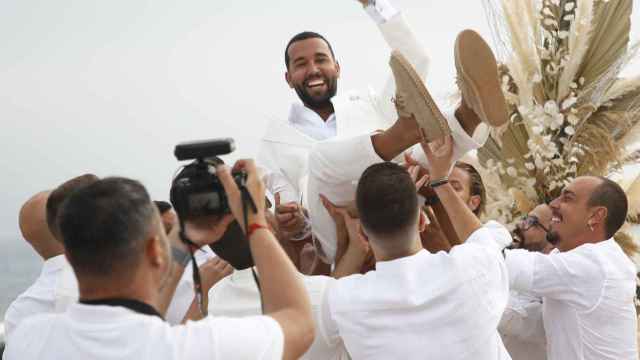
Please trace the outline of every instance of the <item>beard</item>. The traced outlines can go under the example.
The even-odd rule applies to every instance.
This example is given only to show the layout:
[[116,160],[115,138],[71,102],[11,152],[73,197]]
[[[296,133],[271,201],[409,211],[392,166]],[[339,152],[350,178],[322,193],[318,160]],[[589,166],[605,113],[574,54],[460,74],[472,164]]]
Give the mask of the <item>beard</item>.
[[560,238],[559,234],[555,231],[548,231],[546,235],[546,240],[551,244],[555,246],[560,242]]
[[302,85],[296,85],[294,88],[298,96],[305,106],[312,109],[321,108],[327,107],[332,105],[331,100],[337,93],[337,78],[322,77],[327,86],[327,91],[323,95],[319,96],[313,96],[307,91],[306,86],[309,80],[305,80]]

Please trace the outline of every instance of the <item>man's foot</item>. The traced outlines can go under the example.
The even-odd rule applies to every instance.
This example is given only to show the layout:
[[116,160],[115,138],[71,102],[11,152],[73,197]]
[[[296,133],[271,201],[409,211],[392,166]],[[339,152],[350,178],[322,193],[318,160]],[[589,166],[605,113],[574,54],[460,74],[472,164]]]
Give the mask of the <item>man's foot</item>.
[[[457,36],[454,52],[458,86],[462,94],[463,102],[472,109],[480,120],[491,126],[496,127],[504,125],[508,119],[508,113],[505,98],[500,85],[496,58],[488,45],[479,34],[472,30],[464,30]],[[477,122],[477,119],[461,119],[461,122]],[[476,128],[471,124],[463,124],[463,128]]]
[[396,108],[400,118],[413,118],[417,122],[423,139],[429,142],[449,135],[451,131],[445,118],[435,103],[422,80],[412,66],[400,52],[394,51],[391,56],[389,64],[392,70],[394,76],[396,87]]

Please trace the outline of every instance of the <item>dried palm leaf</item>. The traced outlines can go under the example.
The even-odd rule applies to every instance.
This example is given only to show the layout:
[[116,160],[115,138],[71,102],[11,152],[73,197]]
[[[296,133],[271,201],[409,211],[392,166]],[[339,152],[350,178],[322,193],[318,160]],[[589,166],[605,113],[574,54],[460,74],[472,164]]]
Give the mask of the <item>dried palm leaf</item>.
[[593,0],[578,0],[576,3],[575,18],[571,24],[568,46],[569,47],[568,58],[563,71],[559,79],[558,86],[557,101],[559,102],[563,100],[568,96],[571,89],[571,84],[575,81],[586,54],[589,48],[590,42],[592,36]]
[[623,231],[620,231],[614,235],[614,240],[618,243],[626,255],[633,260],[635,256],[637,256],[640,252],[640,248],[631,235]]

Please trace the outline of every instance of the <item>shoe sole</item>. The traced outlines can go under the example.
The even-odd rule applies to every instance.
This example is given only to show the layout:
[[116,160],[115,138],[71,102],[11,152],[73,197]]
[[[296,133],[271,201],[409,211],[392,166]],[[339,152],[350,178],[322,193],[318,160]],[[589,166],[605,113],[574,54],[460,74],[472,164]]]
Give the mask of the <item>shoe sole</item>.
[[441,138],[450,134],[451,132],[446,119],[438,108],[422,80],[413,67],[399,51],[393,51],[389,63],[393,73],[397,90],[402,90],[403,96],[405,111],[412,114],[420,129],[423,139],[429,142]]
[[454,51],[455,63],[458,74],[463,80],[463,86],[467,91],[460,89],[463,93],[467,92],[465,99],[481,120],[491,126],[496,127],[504,125],[508,120],[508,112],[505,98],[500,85],[496,58],[488,45],[481,36],[472,30],[465,30],[457,36]]

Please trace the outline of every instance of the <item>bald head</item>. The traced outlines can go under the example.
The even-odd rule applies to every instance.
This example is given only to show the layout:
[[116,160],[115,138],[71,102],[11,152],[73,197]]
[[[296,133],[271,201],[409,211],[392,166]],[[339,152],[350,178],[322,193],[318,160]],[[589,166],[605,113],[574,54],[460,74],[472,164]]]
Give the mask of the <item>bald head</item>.
[[19,224],[20,230],[24,238],[44,260],[64,253],[64,246],[58,241],[57,241],[49,229],[47,222],[46,209],[47,202],[50,192],[45,191],[36,194],[24,203],[20,211],[19,216]]

